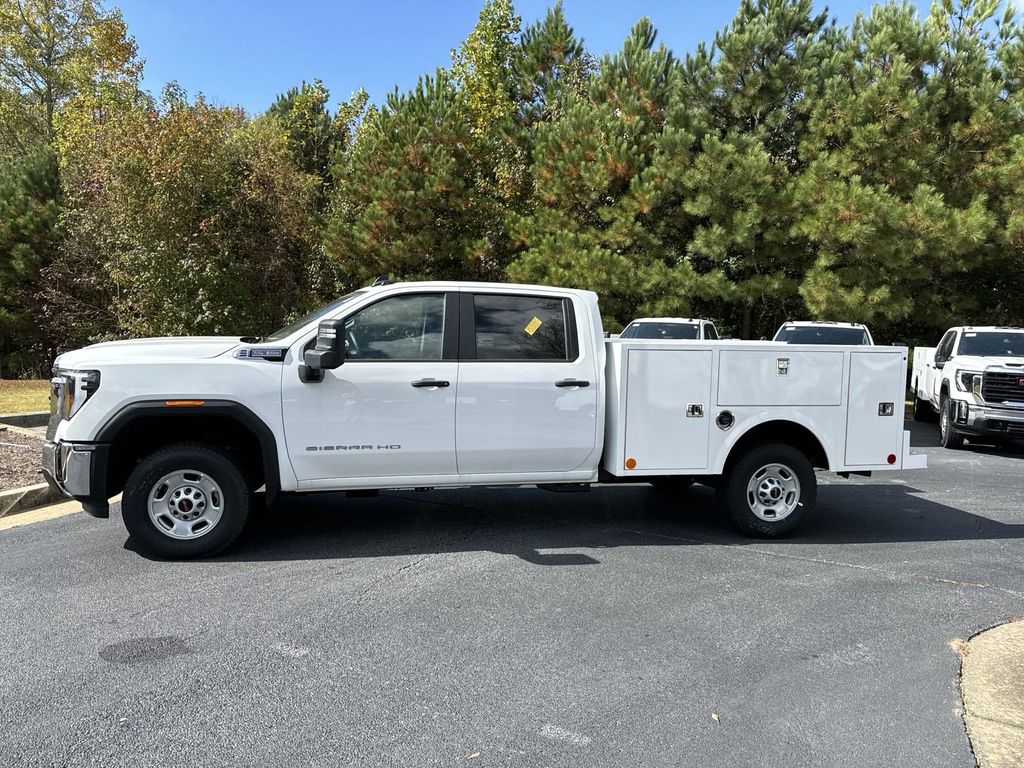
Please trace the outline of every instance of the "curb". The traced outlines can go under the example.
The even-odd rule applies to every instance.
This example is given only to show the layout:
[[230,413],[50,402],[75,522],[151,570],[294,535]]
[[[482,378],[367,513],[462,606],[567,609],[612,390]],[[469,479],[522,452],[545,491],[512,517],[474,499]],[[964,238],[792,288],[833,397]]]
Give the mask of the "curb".
[[28,511],[66,498],[62,495],[50,488],[48,484],[42,483],[0,492],[0,518],[10,515]]
[[32,412],[0,414],[0,424],[23,427],[35,427],[46,426],[49,420],[49,411],[38,411]]
[[960,686],[964,707],[964,723],[979,768],[1018,768],[1024,764],[1024,620],[1014,619],[974,635],[959,651],[962,658]]

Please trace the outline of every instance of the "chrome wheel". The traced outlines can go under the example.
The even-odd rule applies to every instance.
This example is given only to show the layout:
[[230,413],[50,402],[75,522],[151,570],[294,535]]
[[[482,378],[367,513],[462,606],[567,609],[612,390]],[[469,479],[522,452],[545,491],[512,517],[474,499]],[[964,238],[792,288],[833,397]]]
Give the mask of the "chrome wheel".
[[750,509],[757,518],[769,522],[777,522],[789,517],[800,503],[801,487],[796,474],[790,467],[780,463],[765,464],[753,473],[747,485],[746,497]]
[[224,495],[218,483],[207,474],[194,470],[182,470],[165,475],[152,486],[148,498],[148,510],[150,519],[157,530],[168,537],[181,540],[197,539],[212,531],[224,514]]

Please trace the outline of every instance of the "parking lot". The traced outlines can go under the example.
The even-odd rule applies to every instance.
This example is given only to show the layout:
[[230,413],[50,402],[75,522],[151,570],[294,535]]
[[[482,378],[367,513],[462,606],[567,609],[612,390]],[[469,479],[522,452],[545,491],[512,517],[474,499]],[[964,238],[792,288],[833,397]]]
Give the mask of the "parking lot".
[[[119,520],[102,521],[76,514],[0,532],[0,765],[551,765],[973,766],[961,716],[956,641],[1024,611],[1024,453],[980,447],[954,452],[928,446],[929,470],[846,480],[822,474],[817,517],[790,540],[766,542],[736,536],[716,514],[711,490],[699,486],[676,497],[643,485],[604,487],[576,495],[514,490],[386,493],[377,498],[316,497],[290,501],[259,517],[235,547],[216,560],[157,563],[134,552]],[[935,427],[913,424],[915,446],[936,445]]]

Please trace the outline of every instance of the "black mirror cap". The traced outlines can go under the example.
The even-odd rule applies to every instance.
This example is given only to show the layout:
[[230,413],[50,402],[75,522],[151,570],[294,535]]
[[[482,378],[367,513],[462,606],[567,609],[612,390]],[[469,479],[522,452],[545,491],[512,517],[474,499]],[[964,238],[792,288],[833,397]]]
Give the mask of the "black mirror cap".
[[311,368],[322,370],[332,370],[343,364],[345,357],[345,347],[344,343],[345,327],[345,319],[331,319],[320,322],[314,348],[305,351],[303,357],[305,364]]

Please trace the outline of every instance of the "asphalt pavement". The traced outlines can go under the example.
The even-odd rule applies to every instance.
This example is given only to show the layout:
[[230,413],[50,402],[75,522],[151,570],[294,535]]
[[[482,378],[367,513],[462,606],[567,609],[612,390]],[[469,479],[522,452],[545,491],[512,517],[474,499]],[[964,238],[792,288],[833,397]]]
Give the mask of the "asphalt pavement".
[[[225,556],[202,562],[157,562],[134,552],[115,507],[108,522],[76,514],[0,532],[0,766],[587,766],[974,766],[958,689],[960,640],[1024,612],[1024,453],[980,447],[955,452],[929,447],[929,470],[846,480],[822,474],[817,515],[795,538],[771,543],[741,538],[719,519],[707,487],[674,496],[643,485],[600,487],[587,493],[559,494],[529,489],[386,493],[377,498],[307,497],[263,513]],[[915,424],[914,444],[937,444],[934,428]]]

